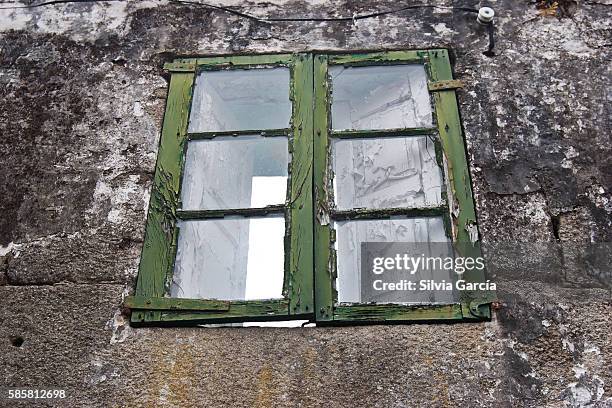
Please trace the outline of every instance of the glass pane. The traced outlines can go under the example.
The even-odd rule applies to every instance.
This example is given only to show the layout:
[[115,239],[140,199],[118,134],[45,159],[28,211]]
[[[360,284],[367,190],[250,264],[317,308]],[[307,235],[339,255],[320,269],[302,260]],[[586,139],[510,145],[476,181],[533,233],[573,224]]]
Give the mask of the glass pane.
[[266,217],[246,218],[241,217],[178,222],[180,230],[173,280],[170,293],[172,297],[230,300],[249,300],[282,298],[282,292],[284,272],[284,245],[285,221],[283,216],[270,216]]
[[251,69],[212,71],[204,71],[197,76],[195,86],[189,124],[189,132],[230,131],[288,128],[291,115],[291,106],[289,89],[290,75],[288,68],[281,67],[270,69]]
[[368,139],[334,139],[332,146],[333,154],[334,188],[336,207],[341,210],[356,208],[380,209],[385,208],[438,206],[442,204],[441,194],[443,182],[441,170],[436,161],[434,142],[424,136]]
[[344,130],[351,129],[358,130],[427,127],[432,125],[432,112],[428,90],[426,73],[423,65],[394,65],[388,66],[353,67],[332,66],[329,70],[332,80],[332,127],[336,130]]
[[[338,293],[338,302],[355,303],[375,302],[380,303],[453,303],[455,296],[454,292],[442,293],[438,291],[399,292],[385,293],[375,292],[369,284],[373,277],[366,270],[362,277],[361,248],[361,242],[449,242],[449,238],[445,235],[443,217],[429,217],[425,218],[396,218],[377,220],[360,220],[338,221],[333,224],[336,234],[335,248],[337,252],[337,275],[336,286]],[[417,280],[424,279],[445,280],[452,283],[454,277],[454,271],[444,271],[426,272],[420,271]],[[386,281],[396,282],[406,278],[406,276],[387,276]],[[447,256],[447,253],[441,253],[440,256]]]
[[181,194],[183,208],[188,210],[203,209],[253,208],[277,204],[284,204],[286,199],[289,155],[288,150],[288,141],[286,137],[238,136],[240,137],[222,137],[206,140],[190,141],[187,148]]

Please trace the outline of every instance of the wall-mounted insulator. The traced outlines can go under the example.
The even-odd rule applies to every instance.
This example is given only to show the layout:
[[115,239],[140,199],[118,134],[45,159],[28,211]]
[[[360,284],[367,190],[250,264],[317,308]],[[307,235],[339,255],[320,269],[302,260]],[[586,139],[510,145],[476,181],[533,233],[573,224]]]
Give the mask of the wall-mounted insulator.
[[493,9],[489,7],[481,7],[478,12],[477,21],[481,24],[485,25],[491,23],[495,14]]

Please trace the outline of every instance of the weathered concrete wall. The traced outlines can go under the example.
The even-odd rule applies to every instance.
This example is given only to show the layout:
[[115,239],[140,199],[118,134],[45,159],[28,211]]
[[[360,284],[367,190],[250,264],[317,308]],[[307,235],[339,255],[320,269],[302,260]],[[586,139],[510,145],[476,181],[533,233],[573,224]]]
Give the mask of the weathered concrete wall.
[[[542,16],[533,1],[502,0],[491,3],[497,12],[497,56],[490,58],[481,54],[488,44],[486,34],[469,13],[444,9],[417,9],[356,22],[312,22],[263,24],[219,11],[154,1],[56,5],[30,9],[0,10],[0,295],[0,386],[54,386],[69,390],[64,406],[377,406],[382,407],[499,406],[612,406],[612,304],[609,290],[552,283],[534,271],[524,279],[499,281],[500,306],[491,322],[478,324],[382,326],[296,329],[266,329],[130,328],[120,310],[123,295],[133,291],[167,88],[161,65],[177,55],[279,51],[449,47],[455,57],[455,75],[467,84],[458,94],[469,150],[481,232],[484,240],[611,240],[610,103],[610,7],[596,1],[562,1],[556,16]],[[283,0],[261,3],[235,0],[224,2],[259,15],[296,16],[350,15],[398,7],[397,2],[372,0],[336,2]]]

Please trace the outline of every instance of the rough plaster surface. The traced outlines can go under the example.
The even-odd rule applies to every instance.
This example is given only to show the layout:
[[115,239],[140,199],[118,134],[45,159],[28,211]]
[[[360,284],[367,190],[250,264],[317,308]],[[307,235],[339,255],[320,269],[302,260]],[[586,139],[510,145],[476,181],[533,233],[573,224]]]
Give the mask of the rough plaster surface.
[[[261,24],[222,12],[152,1],[135,1],[101,4],[74,4],[0,11],[0,273],[0,386],[57,386],[69,390],[65,406],[373,406],[386,407],[445,406],[612,407],[612,304],[609,291],[542,280],[536,270],[519,280],[501,281],[498,287],[501,304],[491,322],[476,324],[383,326],[295,329],[265,329],[129,328],[120,308],[122,297],[134,288],[167,85],[160,67],[177,55],[311,50],[450,47],[456,76],[467,84],[458,96],[466,135],[482,239],[486,240],[567,241],[611,241],[610,44],[609,6],[596,1],[561,1],[555,16],[543,16],[532,1],[492,1],[497,14],[497,56],[490,58],[481,54],[487,45],[486,34],[471,14],[444,9],[418,9],[355,22],[312,22]],[[262,16],[344,16],[398,7],[393,1],[310,2],[287,0],[261,3],[242,1],[223,2]]]

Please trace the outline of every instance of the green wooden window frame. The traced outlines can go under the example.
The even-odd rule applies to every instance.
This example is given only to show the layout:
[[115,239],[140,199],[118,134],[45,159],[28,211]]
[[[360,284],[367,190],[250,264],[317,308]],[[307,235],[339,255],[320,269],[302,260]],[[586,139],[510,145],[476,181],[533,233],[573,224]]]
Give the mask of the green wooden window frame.
[[[135,294],[124,301],[132,311],[131,321],[136,324],[191,324],[229,322],[287,320],[310,320],[322,325],[358,322],[463,320],[480,320],[489,318],[493,294],[462,292],[459,303],[444,305],[407,305],[337,304],[334,283],[336,271],[333,245],[335,234],[331,225],[333,219],[383,219],[395,215],[421,216],[426,215],[443,215],[447,232],[454,242],[469,243],[466,256],[481,256],[479,241],[472,242],[477,228],[465,147],[455,91],[461,84],[453,79],[447,49],[340,54],[301,53],[268,55],[248,55],[179,59],[165,66],[171,77]],[[179,232],[177,220],[274,214],[284,214],[286,226],[283,300],[227,301],[211,299],[181,299],[168,297]],[[396,208],[385,210],[363,210],[335,211],[327,194],[331,177],[329,165],[331,138],[390,137],[399,135],[428,135],[435,143],[437,161],[444,171],[450,191],[443,196],[445,203],[437,208]],[[189,140],[231,135],[238,137],[255,133],[269,136],[286,135],[289,139],[290,160],[288,197],[285,205],[255,209],[195,211],[180,211],[180,186],[186,147]],[[327,68],[332,65],[381,65],[386,64],[420,64],[425,65],[436,124],[432,127],[367,131],[332,131],[330,127],[330,84]],[[249,69],[264,66],[285,66],[290,68],[292,115],[290,126],[285,129],[256,129],[244,131],[189,133],[187,127],[195,79],[202,70]],[[473,270],[462,276],[467,282],[485,282],[484,273]]]

